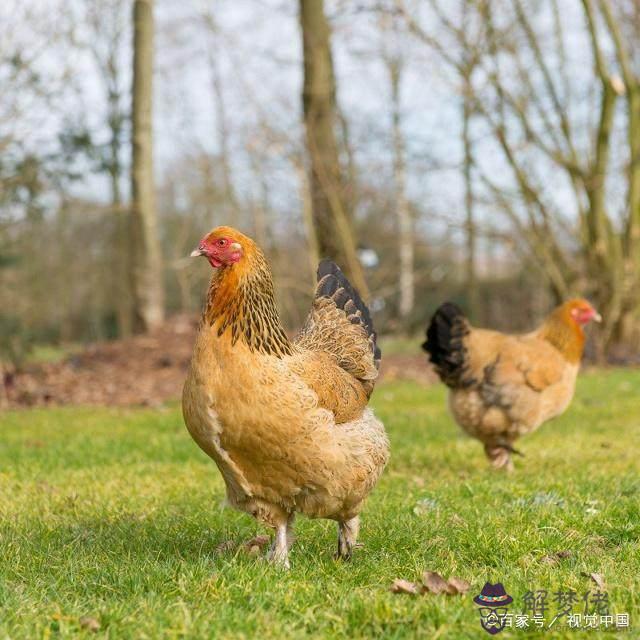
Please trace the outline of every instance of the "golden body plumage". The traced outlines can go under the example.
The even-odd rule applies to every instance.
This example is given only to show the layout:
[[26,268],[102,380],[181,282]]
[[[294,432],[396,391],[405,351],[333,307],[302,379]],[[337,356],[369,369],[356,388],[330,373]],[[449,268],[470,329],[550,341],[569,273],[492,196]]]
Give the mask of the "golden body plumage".
[[563,413],[573,397],[585,339],[582,326],[599,315],[585,300],[571,300],[555,309],[538,329],[525,335],[513,335],[472,327],[459,309],[450,303],[440,306],[427,330],[427,340],[423,345],[442,380],[449,388],[449,406],[456,421],[465,431],[482,442],[487,455],[495,467],[511,469],[512,464],[510,454],[515,451],[513,444],[520,436],[532,432],[545,422]]
[[[366,405],[377,375],[375,335],[366,328],[362,313],[353,300],[341,306],[346,297],[344,287],[328,296],[317,293],[308,322],[295,340],[289,342],[276,314],[270,270],[262,254],[252,241],[233,229],[223,228],[211,233],[231,235],[243,248],[243,260],[214,272],[183,395],[184,420],[194,440],[217,464],[225,481],[229,503],[277,530],[272,557],[286,564],[294,513],[333,519],[340,523],[342,555],[349,555],[357,534],[357,517],[364,501],[381,474],[388,459],[389,445],[383,426]],[[335,276],[330,273],[319,283],[318,292]]]

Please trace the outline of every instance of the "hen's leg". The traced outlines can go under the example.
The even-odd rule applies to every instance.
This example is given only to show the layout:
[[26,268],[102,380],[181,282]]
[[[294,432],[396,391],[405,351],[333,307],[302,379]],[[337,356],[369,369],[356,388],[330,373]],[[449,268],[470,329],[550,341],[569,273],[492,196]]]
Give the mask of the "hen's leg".
[[511,456],[511,450],[504,445],[488,444],[484,444],[485,452],[493,468],[498,469],[503,469],[508,472],[512,472],[514,468]]
[[295,519],[295,513],[291,513],[287,521],[287,530],[286,534],[287,538],[287,549],[290,551],[292,547],[295,540],[295,534],[293,526]]
[[338,550],[335,559],[341,559],[348,560],[351,558],[353,549],[355,547],[359,531],[360,521],[359,516],[356,516],[348,520],[338,522]]
[[269,561],[284,568],[289,569],[290,565],[288,555],[289,550],[293,543],[293,523],[294,517],[292,513],[288,518],[280,521],[276,526],[274,540],[267,557]]

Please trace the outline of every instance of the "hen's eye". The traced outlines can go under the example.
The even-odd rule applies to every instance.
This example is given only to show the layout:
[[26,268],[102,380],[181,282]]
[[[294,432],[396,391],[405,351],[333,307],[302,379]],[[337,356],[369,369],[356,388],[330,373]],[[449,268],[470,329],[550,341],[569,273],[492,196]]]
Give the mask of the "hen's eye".
[[226,240],[224,239],[220,239],[217,241],[217,245],[221,247],[225,246],[226,242]]

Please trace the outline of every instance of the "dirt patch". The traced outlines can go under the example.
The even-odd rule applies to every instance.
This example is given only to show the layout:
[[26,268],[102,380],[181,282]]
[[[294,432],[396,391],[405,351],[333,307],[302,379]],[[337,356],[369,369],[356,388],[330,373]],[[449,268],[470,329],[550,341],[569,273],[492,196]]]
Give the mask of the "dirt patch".
[[[154,407],[179,398],[191,356],[198,320],[193,316],[175,316],[154,334],[91,345],[83,351],[61,362],[33,365],[18,373],[3,372],[3,383],[0,387],[0,408],[14,408],[36,406],[78,405],[99,405],[116,406],[139,405]],[[426,363],[426,356],[416,355],[383,356],[381,378],[389,380],[405,379],[429,385],[437,379]]]
[[195,319],[183,316],[174,318],[154,334],[90,345],[82,352],[60,362],[29,366],[24,371],[14,374],[4,372],[4,398],[0,399],[0,403],[9,407],[78,404],[115,405],[142,405],[155,406],[179,397],[192,350],[197,323]]
[[408,355],[391,355],[385,356],[383,352],[381,368],[381,379],[386,381],[397,380],[408,380],[417,382],[426,386],[436,383],[440,380],[427,360],[427,355],[423,353],[419,353]]

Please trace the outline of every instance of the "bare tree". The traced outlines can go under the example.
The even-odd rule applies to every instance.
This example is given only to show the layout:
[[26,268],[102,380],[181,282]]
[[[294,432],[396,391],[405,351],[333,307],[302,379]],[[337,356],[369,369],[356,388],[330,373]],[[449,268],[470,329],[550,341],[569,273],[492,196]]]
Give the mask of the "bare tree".
[[[471,135],[472,120],[475,110],[475,99],[473,94],[472,75],[478,63],[477,46],[472,45],[467,39],[466,51],[473,51],[476,55],[465,55],[459,68],[462,97],[462,114],[463,171],[465,195],[465,201],[466,265],[466,284],[469,312],[470,317],[474,320],[478,318],[480,303],[476,267],[476,225],[475,214],[476,204],[473,175],[474,158],[473,143]],[[468,20],[468,3],[464,2],[462,8],[462,30],[465,37],[470,38]]]
[[[490,84],[494,92],[492,102],[498,107],[490,110],[487,101],[483,101],[483,114],[498,142],[514,178],[529,218],[528,230],[535,250],[559,295],[564,297],[577,288],[591,297],[604,314],[604,324],[597,343],[601,358],[611,341],[638,342],[637,328],[628,322],[640,306],[638,244],[634,238],[639,220],[640,173],[634,161],[640,144],[640,110],[634,107],[639,78],[631,70],[627,46],[620,33],[620,26],[607,0],[599,0],[598,4],[604,27],[599,30],[596,8],[591,0],[582,0],[582,6],[593,62],[593,89],[597,119],[587,131],[586,153],[580,151],[583,130],[571,120],[571,86],[564,90],[562,73],[554,73],[548,56],[544,56],[539,34],[520,0],[512,0],[514,21],[526,45],[512,50],[509,61],[518,74],[519,84],[517,88],[510,84],[494,50]],[[529,168],[534,155],[552,171],[560,172],[573,191],[578,223],[575,239],[584,262],[583,269],[558,230],[570,233],[561,208],[547,197],[544,181]],[[609,195],[611,182],[616,172],[616,158],[611,152],[615,130],[621,126],[625,129],[628,146],[627,192],[622,231],[618,231]],[[525,55],[542,79],[542,91],[533,85],[531,72],[523,73]],[[627,104],[625,121],[616,118],[618,98],[626,94]],[[559,58],[563,56],[564,39],[558,11],[553,11],[557,21]],[[530,142],[531,152],[519,149],[515,137],[524,134]],[[490,10],[485,13],[488,23],[496,34],[494,14]],[[609,63],[604,49],[612,43],[615,55]]]
[[153,0],[135,0],[133,11],[134,32],[132,110],[132,218],[131,222],[132,258],[132,280],[134,319],[135,330],[149,331],[159,326],[164,320],[164,302],[163,279],[154,188],[152,118],[154,24],[153,19]]
[[129,115],[124,103],[127,93],[124,84],[124,74],[121,65],[131,7],[131,0],[91,0],[87,7],[87,20],[90,36],[89,47],[102,83],[107,106],[106,123],[110,134],[101,168],[108,174],[110,183],[112,210],[117,219],[113,240],[114,254],[114,285],[116,311],[119,335],[127,336],[132,333],[132,315],[130,281],[131,264],[129,234],[130,224],[130,210],[123,203],[121,185],[124,169],[122,155],[125,127]]
[[472,132],[472,121],[475,110],[476,98],[472,83],[472,77],[479,64],[484,50],[483,41],[485,34],[481,24],[472,24],[470,17],[474,3],[467,0],[447,4],[447,9],[456,13],[455,19],[450,18],[444,9],[445,5],[436,0],[430,0],[426,3],[439,27],[439,33],[432,34],[423,29],[414,17],[415,13],[405,0],[395,0],[395,12],[404,18],[409,30],[438,54],[442,60],[453,72],[455,90],[460,99],[462,158],[462,175],[464,184],[465,238],[465,284],[469,316],[473,318],[477,317],[479,308],[479,295],[476,268],[477,223],[476,218],[476,198],[473,173],[474,159]]
[[406,63],[401,42],[402,35],[398,30],[397,18],[388,14],[383,14],[381,20],[383,43],[383,57],[389,80],[391,99],[391,131],[393,154],[393,203],[397,221],[398,257],[398,311],[401,319],[406,320],[413,310],[415,297],[414,272],[414,226],[410,207],[406,192],[406,148],[402,125],[401,87],[403,70]]
[[300,21],[303,43],[304,69],[303,103],[307,145],[310,161],[310,177],[312,212],[319,252],[324,256],[332,258],[343,267],[363,296],[368,296],[368,291],[362,268],[358,259],[350,211],[347,206],[336,138],[336,88],[330,44],[330,29],[324,11],[324,0],[300,0]]
[[203,23],[206,29],[206,55],[211,77],[211,83],[215,112],[220,169],[223,177],[225,205],[226,213],[232,223],[238,215],[239,207],[231,167],[229,126],[227,108],[223,83],[221,64],[221,59],[224,49],[219,26],[210,7],[206,7],[202,14]]
[[[603,356],[608,345],[617,340],[638,345],[637,317],[640,305],[640,95],[639,74],[634,70],[628,41],[623,35],[620,17],[608,0],[584,0],[574,8],[583,17],[582,37],[591,51],[594,70],[588,83],[577,84],[567,73],[568,29],[557,0],[548,0],[533,11],[520,0],[478,0],[468,5],[471,18],[483,27],[486,45],[479,49],[467,36],[468,30],[451,20],[440,0],[430,0],[435,22],[430,32],[404,11],[408,25],[417,36],[432,47],[461,74],[472,97],[475,117],[480,120],[491,151],[481,156],[492,162],[481,162],[478,154],[474,160],[485,198],[505,214],[517,234],[522,249],[537,265],[557,301],[577,292],[590,297],[601,310],[605,321],[598,337],[599,355]],[[626,195],[617,212],[611,201],[611,183],[619,178],[620,157],[628,157],[625,173]],[[591,95],[593,108],[586,113],[597,113],[595,121],[583,115],[577,120],[577,104],[583,105]],[[627,148],[618,148],[618,155],[610,153],[616,135],[626,140]],[[468,74],[468,62],[476,59],[477,79]],[[495,174],[496,160],[503,163],[504,171]],[[443,33],[454,43],[453,49],[445,45]],[[622,95],[627,103],[624,111],[619,107]],[[567,196],[572,196],[571,207],[567,207]]]

